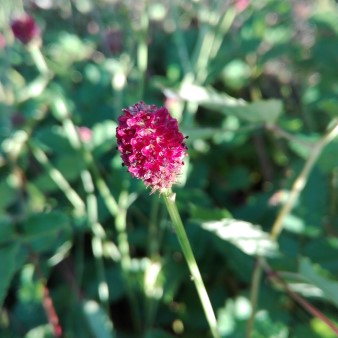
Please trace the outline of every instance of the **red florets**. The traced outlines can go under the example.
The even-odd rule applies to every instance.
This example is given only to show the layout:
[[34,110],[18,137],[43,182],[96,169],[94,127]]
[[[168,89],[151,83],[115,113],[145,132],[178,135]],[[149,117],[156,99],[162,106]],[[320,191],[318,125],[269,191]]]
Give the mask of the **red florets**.
[[183,135],[179,132],[177,120],[171,117],[167,109],[163,107],[158,108],[154,105],[146,105],[142,101],[123,110],[124,114],[118,118],[119,125],[116,130],[117,143],[119,151],[124,164],[133,177],[143,180],[146,186],[151,188],[152,193],[158,190],[162,192],[169,188],[176,182],[177,176],[181,171],[183,164],[182,160],[186,153],[186,148]]
[[40,30],[38,26],[36,24],[34,19],[30,16],[26,14],[16,18],[11,21],[11,28],[14,35],[17,40],[24,44],[27,44],[32,40],[40,35]]

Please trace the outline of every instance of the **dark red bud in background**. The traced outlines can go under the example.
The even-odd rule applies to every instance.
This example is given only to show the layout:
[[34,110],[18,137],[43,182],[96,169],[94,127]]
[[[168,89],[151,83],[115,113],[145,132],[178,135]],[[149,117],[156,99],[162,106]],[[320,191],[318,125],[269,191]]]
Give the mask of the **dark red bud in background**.
[[30,42],[35,38],[39,37],[40,35],[40,30],[35,21],[34,18],[26,14],[17,17],[11,20],[11,28],[14,35],[17,40],[24,44],[28,44]]

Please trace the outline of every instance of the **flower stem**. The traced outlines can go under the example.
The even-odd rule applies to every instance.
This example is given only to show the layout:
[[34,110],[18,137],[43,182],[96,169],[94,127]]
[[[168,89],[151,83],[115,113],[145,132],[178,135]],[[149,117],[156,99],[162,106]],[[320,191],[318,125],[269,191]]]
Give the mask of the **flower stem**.
[[51,72],[49,69],[47,65],[44,57],[38,45],[36,44],[30,44],[28,48],[29,53],[30,53],[34,63],[41,74],[49,76],[50,74],[51,76]]
[[30,141],[29,145],[33,155],[46,171],[50,177],[56,184],[59,188],[65,195],[66,197],[73,206],[75,211],[78,215],[83,215],[85,211],[85,205],[83,201],[76,191],[72,188],[66,179],[63,175],[57,168],[53,167],[48,158],[46,154],[32,141]]
[[[311,152],[300,173],[294,182],[291,189],[288,199],[279,212],[270,232],[270,238],[276,242],[283,228],[283,223],[286,216],[290,213],[307,182],[309,176],[313,168],[326,145],[336,137],[338,136],[338,119],[334,119],[323,137],[316,143],[314,145]],[[261,279],[262,266],[264,261],[262,257],[258,257],[256,265],[254,269],[250,293],[250,296],[252,308],[250,317],[247,323],[246,338],[250,338],[252,334],[252,330],[255,316],[255,311],[259,294],[259,287]]]
[[170,189],[162,195],[169,214],[176,232],[177,236],[179,242],[190,271],[194,283],[196,288],[212,334],[213,338],[220,338],[220,335],[218,331],[216,318],[208,295],[204,284],[196,261],[191,247],[175,202],[175,196]]
[[318,158],[322,152],[323,148],[333,139],[338,135],[338,119],[335,119],[332,125],[321,139],[314,145],[310,154],[301,172],[295,181],[293,185],[288,199],[280,211],[272,227],[271,231],[270,236],[273,240],[277,240],[279,235],[282,230],[283,222],[286,216],[289,214],[303,189],[307,182],[308,177],[310,173]]

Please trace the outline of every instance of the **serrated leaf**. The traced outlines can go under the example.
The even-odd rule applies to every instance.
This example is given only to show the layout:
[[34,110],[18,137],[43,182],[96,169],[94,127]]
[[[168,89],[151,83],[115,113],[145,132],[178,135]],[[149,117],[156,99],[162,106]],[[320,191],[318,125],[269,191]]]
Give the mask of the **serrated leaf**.
[[206,222],[201,224],[202,228],[213,233],[223,240],[225,240],[231,243],[248,255],[275,256],[278,254],[278,246],[276,242],[271,240],[268,233],[264,232],[259,226],[244,221],[232,219],[223,219],[220,221],[214,221]]
[[97,338],[112,338],[116,337],[113,329],[113,325],[107,315],[100,306],[99,304],[92,300],[88,300],[83,302],[83,309],[84,313],[92,332],[93,336]]
[[[299,273],[310,283],[317,287],[323,291],[323,296],[329,301],[337,307],[338,307],[338,282],[336,282],[324,277],[316,270],[311,262],[308,258],[301,258],[299,268]],[[324,273],[328,274],[324,269],[319,269]]]

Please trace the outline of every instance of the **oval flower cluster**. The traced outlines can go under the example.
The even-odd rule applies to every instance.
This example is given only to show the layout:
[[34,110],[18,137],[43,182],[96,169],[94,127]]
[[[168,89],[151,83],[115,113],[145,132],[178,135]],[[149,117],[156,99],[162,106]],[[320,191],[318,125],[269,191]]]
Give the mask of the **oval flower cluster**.
[[158,108],[154,105],[146,105],[142,101],[123,110],[124,114],[119,117],[116,131],[117,143],[117,147],[121,155],[123,165],[127,167],[132,176],[142,180],[146,186],[151,188],[151,193],[158,191],[161,193],[170,188],[175,183],[183,165],[183,158],[186,154],[185,137],[179,132],[177,120],[171,117],[167,109],[163,107]]

